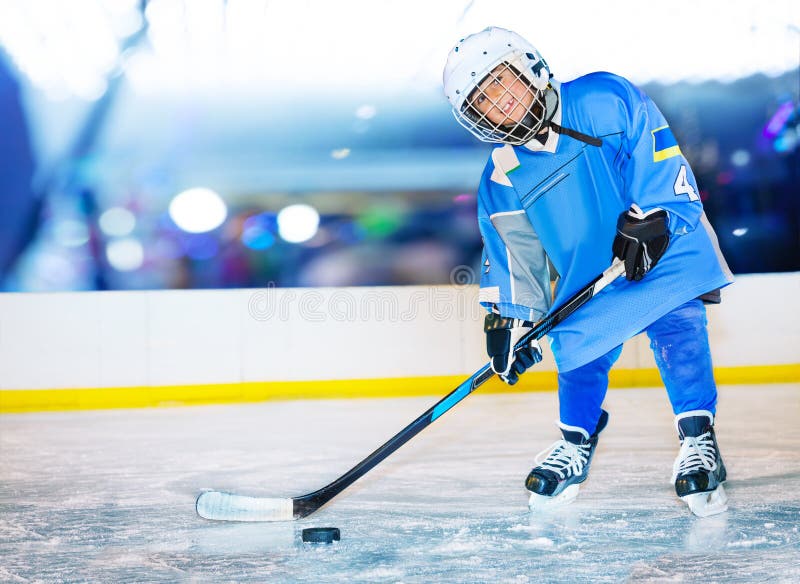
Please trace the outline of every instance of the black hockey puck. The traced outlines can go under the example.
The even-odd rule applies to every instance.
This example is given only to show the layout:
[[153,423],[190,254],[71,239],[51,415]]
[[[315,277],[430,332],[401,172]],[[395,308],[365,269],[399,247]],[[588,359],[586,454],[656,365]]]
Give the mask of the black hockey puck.
[[333,527],[319,527],[317,528],[307,528],[302,530],[302,541],[308,543],[330,543],[340,540],[340,529]]

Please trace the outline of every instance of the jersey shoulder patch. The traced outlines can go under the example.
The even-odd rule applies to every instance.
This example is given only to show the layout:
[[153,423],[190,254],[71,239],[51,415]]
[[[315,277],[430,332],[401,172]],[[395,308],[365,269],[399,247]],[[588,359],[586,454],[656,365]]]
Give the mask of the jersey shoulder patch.
[[494,168],[490,178],[492,181],[505,186],[512,187],[513,185],[507,175],[520,166],[519,161],[512,145],[507,144],[493,150],[491,156]]
[[669,126],[665,125],[651,131],[653,138],[653,162],[659,162],[682,154],[679,146]]

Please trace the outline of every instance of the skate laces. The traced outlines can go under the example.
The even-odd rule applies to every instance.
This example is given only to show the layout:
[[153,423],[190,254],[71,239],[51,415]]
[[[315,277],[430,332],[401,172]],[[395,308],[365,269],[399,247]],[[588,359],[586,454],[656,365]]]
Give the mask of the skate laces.
[[[567,474],[577,475],[581,474],[590,454],[591,445],[587,443],[582,445],[577,445],[562,439],[536,455],[535,462],[538,468],[546,469],[555,472],[562,479],[566,478]],[[545,459],[542,457],[549,452]]]
[[680,451],[674,463],[672,481],[673,483],[679,474],[687,474],[700,469],[713,471],[717,469],[716,453],[710,431],[697,437],[688,436],[683,438]]

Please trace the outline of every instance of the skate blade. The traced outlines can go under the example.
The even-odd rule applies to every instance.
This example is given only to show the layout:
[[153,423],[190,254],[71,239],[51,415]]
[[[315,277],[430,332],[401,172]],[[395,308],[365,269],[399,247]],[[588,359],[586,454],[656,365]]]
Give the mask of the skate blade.
[[572,502],[577,496],[580,488],[580,484],[574,484],[565,488],[562,492],[555,496],[547,496],[531,493],[529,501],[529,509],[532,511],[545,511],[560,508]]
[[714,491],[701,493],[697,493],[681,497],[682,500],[687,503],[693,514],[699,517],[706,517],[722,513],[728,510],[727,503],[728,499],[726,494],[722,485],[719,485]]

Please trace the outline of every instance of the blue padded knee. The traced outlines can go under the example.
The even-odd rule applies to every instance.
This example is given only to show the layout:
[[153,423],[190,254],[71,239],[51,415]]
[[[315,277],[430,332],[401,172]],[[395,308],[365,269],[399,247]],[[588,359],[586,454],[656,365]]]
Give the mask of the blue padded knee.
[[675,414],[696,410],[707,410],[715,414],[717,394],[706,327],[707,323],[705,307],[701,301],[696,299],[682,305],[651,324],[646,330],[655,359]]
[[570,426],[574,426],[582,428],[591,435],[595,430],[601,414],[601,407],[608,388],[608,375],[609,371],[620,355],[622,350],[622,344],[594,361],[572,370],[558,374],[558,384],[560,419],[561,423]]

